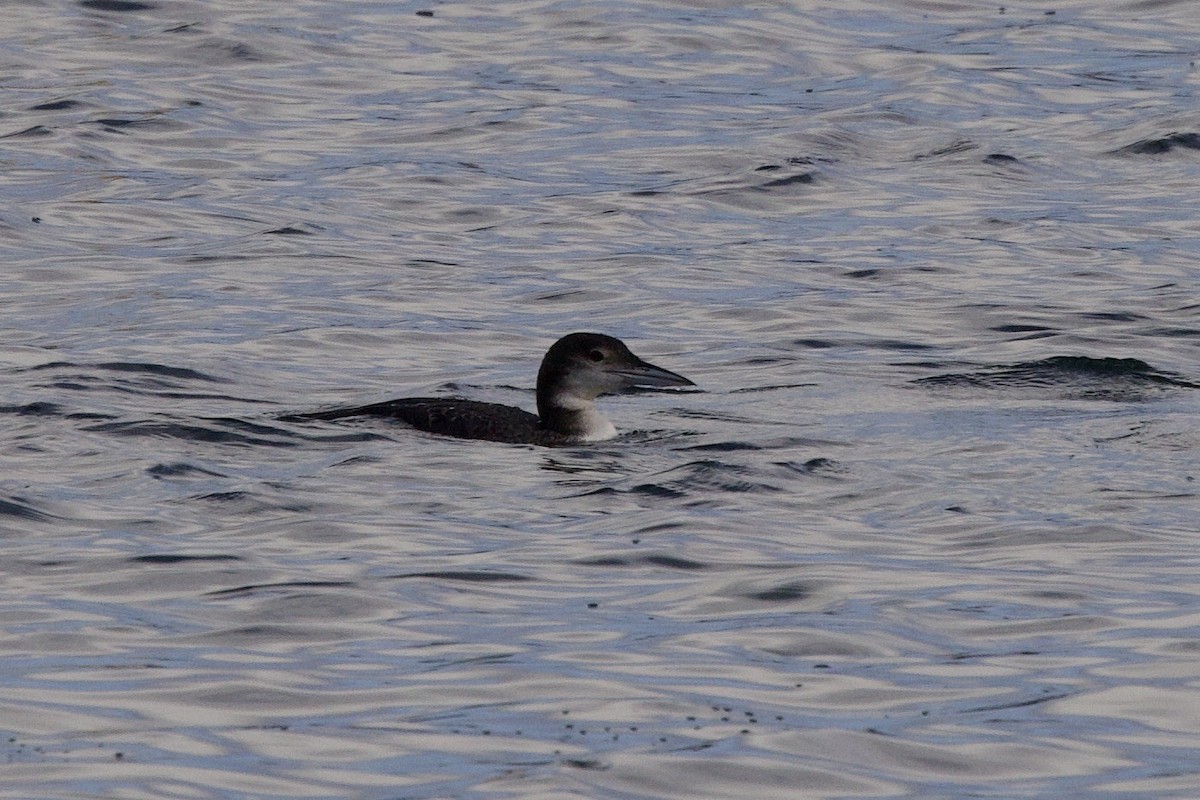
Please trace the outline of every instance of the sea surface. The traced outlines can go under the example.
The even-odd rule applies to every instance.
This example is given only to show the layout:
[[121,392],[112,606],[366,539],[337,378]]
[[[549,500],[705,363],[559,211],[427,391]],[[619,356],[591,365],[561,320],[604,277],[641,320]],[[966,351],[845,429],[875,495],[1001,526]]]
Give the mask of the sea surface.
[[[965,798],[1180,799],[1200,796],[1200,22],[1196,2],[750,2],[18,0],[4,5],[0,75],[0,798],[487,800],[775,798]],[[697,391],[637,391],[600,402],[623,435],[607,443],[552,449],[439,438],[384,421],[284,422],[286,415],[411,395],[459,396],[532,408],[537,362],[554,339],[577,329],[615,334],[644,358],[695,380]]]

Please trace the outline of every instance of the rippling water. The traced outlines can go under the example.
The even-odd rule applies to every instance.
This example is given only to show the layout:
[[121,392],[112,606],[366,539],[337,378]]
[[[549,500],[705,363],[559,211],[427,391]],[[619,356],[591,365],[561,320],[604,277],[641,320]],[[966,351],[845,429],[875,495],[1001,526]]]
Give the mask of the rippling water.
[[[29,1],[6,7],[0,130],[4,392],[0,402],[1,797],[300,798],[1193,797],[1200,782],[1200,507],[1195,484],[1200,330],[1200,135],[1195,4],[1182,2],[999,4],[176,2],[148,0]],[[574,329],[611,332],[647,359],[695,379],[703,393],[634,393],[602,403],[625,436],[593,446],[552,450],[440,439],[381,422],[287,424],[284,414],[434,392],[531,407],[536,362],[553,339]]]

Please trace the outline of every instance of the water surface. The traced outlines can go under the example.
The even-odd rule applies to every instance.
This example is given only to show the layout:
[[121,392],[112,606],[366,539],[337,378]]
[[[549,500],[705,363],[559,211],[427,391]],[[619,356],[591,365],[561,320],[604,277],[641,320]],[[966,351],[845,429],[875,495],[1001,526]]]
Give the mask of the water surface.
[[[302,798],[1193,797],[1200,778],[1200,595],[1196,479],[1200,229],[1191,199],[1200,180],[1196,53],[1200,24],[1191,3],[929,4],[503,3],[224,3],[82,0],[13,5],[0,48],[3,269],[0,525],[2,797]],[[284,414],[431,392],[531,407],[536,363],[550,342],[574,329],[619,335],[642,357],[695,379],[702,393],[640,392],[602,402],[623,437],[587,447],[546,449],[441,439],[383,423],[281,423]]]

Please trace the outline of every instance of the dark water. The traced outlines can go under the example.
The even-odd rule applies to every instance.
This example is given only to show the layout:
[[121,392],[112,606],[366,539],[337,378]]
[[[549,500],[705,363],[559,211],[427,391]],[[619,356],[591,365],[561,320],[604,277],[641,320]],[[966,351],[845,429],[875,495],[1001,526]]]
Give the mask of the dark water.
[[[534,3],[257,3],[87,0],[10,5],[0,43],[3,394],[0,398],[0,733],[0,798],[636,798],[956,797],[1193,798],[1200,780],[1200,521],[1196,464],[1200,337],[1200,119],[1196,112],[1200,19],[1191,3],[952,4]],[[531,407],[537,359],[558,335],[581,328],[622,336],[642,357],[695,379],[703,393],[636,393],[602,403],[624,436],[598,445],[554,450],[440,439],[381,423],[282,423],[281,414],[434,392]]]

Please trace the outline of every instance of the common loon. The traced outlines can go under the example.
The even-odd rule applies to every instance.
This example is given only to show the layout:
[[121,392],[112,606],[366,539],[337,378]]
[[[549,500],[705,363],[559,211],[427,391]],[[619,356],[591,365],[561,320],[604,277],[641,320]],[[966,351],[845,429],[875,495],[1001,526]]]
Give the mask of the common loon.
[[288,416],[288,420],[333,420],[362,416],[378,416],[398,419],[420,430],[453,437],[546,446],[559,446],[614,438],[617,429],[596,410],[594,402],[598,396],[634,386],[656,387],[695,386],[688,378],[641,360],[621,341],[605,334],[578,332],[564,336],[551,346],[543,359],[537,378],[537,416],[513,406],[452,398],[404,398],[357,407]]

